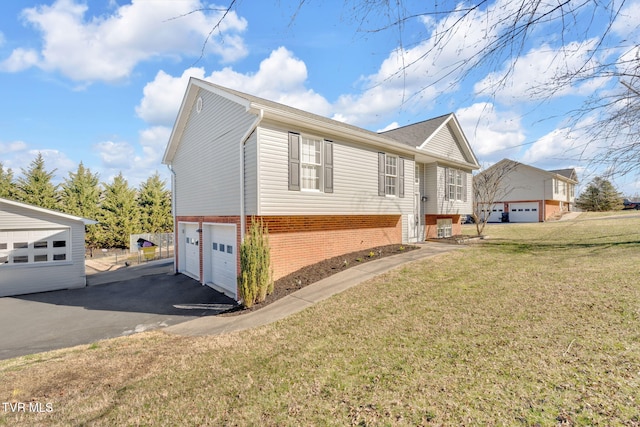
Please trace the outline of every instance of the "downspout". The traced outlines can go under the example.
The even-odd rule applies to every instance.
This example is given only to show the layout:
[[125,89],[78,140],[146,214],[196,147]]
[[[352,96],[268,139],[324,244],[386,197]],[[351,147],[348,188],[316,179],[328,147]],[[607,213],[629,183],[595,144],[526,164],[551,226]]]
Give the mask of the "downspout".
[[245,172],[244,151],[244,146],[246,141],[255,130],[264,117],[264,110],[260,108],[258,115],[245,134],[241,137],[239,150],[240,160],[240,235],[241,233],[240,243],[244,242],[246,230],[246,221],[245,204],[244,200],[245,196],[245,189],[244,176]]
[[171,164],[169,163],[167,167],[171,173],[171,209],[172,217],[174,232],[174,253],[173,257],[174,267],[174,271],[177,275],[178,270],[177,259],[176,260],[177,253],[176,246],[178,243],[178,238],[175,238],[178,234],[176,218],[176,210],[175,206],[176,202],[175,194],[175,187],[176,175],[173,169]]

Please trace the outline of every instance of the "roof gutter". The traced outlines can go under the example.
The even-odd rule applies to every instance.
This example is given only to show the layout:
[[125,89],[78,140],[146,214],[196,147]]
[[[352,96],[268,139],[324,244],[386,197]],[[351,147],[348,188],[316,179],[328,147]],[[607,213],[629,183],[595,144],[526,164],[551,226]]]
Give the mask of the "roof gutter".
[[240,139],[239,149],[240,171],[240,243],[244,242],[246,231],[245,193],[245,186],[244,177],[245,173],[244,148],[246,141],[255,130],[264,117],[264,109],[260,108],[257,112],[257,117]]

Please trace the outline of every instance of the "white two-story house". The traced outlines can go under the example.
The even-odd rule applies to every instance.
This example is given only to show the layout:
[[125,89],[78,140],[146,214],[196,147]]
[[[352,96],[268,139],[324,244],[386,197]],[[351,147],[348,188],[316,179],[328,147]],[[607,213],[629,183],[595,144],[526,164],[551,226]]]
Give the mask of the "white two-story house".
[[176,270],[237,298],[238,248],[252,218],[259,218],[268,226],[273,270],[275,279],[321,260],[359,250],[388,244],[417,242],[459,233],[461,216],[472,213],[472,171],[479,168],[478,162],[455,116],[451,114],[383,133],[377,133],[194,78],[190,80],[163,159],[171,170],[176,230]]

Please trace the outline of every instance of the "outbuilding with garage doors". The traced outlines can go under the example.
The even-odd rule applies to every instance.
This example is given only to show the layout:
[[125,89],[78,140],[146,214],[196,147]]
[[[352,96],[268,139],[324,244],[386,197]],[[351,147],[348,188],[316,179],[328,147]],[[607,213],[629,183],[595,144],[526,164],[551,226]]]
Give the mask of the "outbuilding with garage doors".
[[97,223],[94,221],[10,200],[0,198],[0,297],[56,290],[82,287],[86,286],[85,259],[85,225]]

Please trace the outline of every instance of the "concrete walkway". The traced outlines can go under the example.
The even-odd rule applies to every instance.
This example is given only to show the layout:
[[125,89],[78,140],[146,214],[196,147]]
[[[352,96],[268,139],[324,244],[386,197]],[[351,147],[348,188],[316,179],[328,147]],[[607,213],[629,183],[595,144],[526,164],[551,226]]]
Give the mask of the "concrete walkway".
[[419,249],[369,262],[352,267],[301,289],[256,311],[234,316],[212,316],[200,318],[165,328],[164,331],[178,335],[197,336],[214,335],[253,328],[271,323],[289,316],[369,279],[408,263],[456,250],[463,249],[465,245],[460,245],[430,242],[419,245]]

